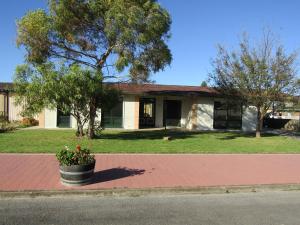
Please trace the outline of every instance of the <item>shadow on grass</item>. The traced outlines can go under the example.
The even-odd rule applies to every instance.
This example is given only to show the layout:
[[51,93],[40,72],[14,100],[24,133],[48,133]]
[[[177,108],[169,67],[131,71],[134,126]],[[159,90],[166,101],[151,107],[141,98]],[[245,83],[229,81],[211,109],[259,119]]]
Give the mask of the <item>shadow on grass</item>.
[[[255,138],[255,133],[249,133],[233,132],[224,132],[224,135],[219,137],[217,137],[217,139],[222,140],[232,140],[234,139],[243,137],[244,138]],[[261,133],[262,137],[271,137],[278,136],[280,135],[269,133]]]
[[[123,131],[108,133],[104,132],[100,134],[97,138],[98,139],[109,139],[132,140],[147,139],[152,140],[163,139],[164,136],[171,136],[173,140],[176,139],[201,138],[202,135],[203,136],[211,134],[213,135],[217,135],[217,138],[227,140],[236,138],[241,137],[247,137],[251,138],[254,137],[254,133],[245,133],[238,131],[227,131],[223,130],[217,131],[192,131],[175,129],[173,130],[150,130],[128,131]],[[264,134],[264,136],[277,136],[274,134]]]
[[132,176],[140,175],[144,174],[145,170],[143,169],[135,169],[125,168],[118,167],[120,168],[113,168],[105,170],[95,172],[94,174],[94,178],[92,183],[98,183],[110,181],[119,179]]
[[180,130],[166,130],[168,131],[162,130],[140,130],[138,131],[123,131],[112,133],[108,133],[104,132],[100,134],[97,138],[98,139],[110,139],[131,140],[141,140],[145,139],[152,140],[163,139],[164,136],[172,136],[172,139],[182,139],[191,138],[195,136],[197,134],[194,132],[192,132]]
[[[156,140],[163,139],[164,136],[171,136],[172,140],[195,138],[201,138],[205,136],[210,134],[216,136],[217,139],[222,140],[230,140],[243,137],[244,138],[254,138],[256,133],[247,133],[239,131],[228,131],[224,130],[214,131],[192,131],[176,129],[171,130],[149,130],[129,131],[107,132],[109,133],[103,132],[95,138],[99,139],[130,140]],[[262,133],[262,137],[268,137],[279,136],[278,134],[268,133]]]

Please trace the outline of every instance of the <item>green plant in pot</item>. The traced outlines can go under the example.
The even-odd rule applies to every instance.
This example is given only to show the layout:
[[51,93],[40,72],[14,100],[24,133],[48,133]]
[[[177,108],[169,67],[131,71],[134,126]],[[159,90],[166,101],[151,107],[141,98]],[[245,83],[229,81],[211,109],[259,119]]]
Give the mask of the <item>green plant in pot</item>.
[[77,145],[75,150],[71,150],[66,146],[56,154],[57,159],[59,162],[61,180],[62,184],[69,186],[80,186],[85,185],[91,183],[93,178],[95,165],[95,156],[91,154],[89,149],[82,149],[80,145]]

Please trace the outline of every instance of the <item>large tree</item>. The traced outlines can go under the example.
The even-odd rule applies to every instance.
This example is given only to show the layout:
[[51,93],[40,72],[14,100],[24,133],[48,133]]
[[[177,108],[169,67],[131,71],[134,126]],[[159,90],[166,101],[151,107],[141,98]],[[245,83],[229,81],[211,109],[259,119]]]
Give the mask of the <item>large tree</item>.
[[229,97],[235,97],[241,100],[246,104],[256,106],[257,112],[256,137],[260,137],[264,117],[274,102],[282,102],[294,94],[299,90],[299,82],[297,85],[297,74],[296,61],[297,55],[295,52],[287,53],[284,49],[282,45],[276,43],[274,36],[269,32],[264,32],[262,40],[256,45],[250,45],[249,40],[245,34],[239,45],[239,50],[233,51],[227,51],[223,46],[218,46],[218,54],[213,61],[213,71],[210,75],[210,77],[219,90]]
[[23,106],[22,116],[34,117],[34,116],[45,108],[55,109],[56,108],[64,113],[68,113],[75,118],[77,125],[77,136],[83,137],[84,133],[84,128],[86,124],[90,119],[89,108],[89,102],[92,96],[96,96],[97,108],[100,108],[104,110],[110,110],[119,100],[119,91],[108,85],[102,86],[101,80],[102,76],[98,74],[93,70],[89,69],[84,69],[75,64],[69,67],[62,65],[56,66],[52,63],[48,63],[33,67],[27,64],[21,65],[17,67],[14,79],[14,89],[17,94],[16,99],[17,103]]
[[[54,62],[58,59],[64,59],[69,66],[74,63],[84,65],[92,68],[102,75],[102,81],[115,78],[120,79],[118,75],[123,71],[128,72],[130,80],[137,82],[142,82],[147,81],[151,72],[157,72],[170,64],[172,57],[166,42],[169,38],[169,33],[171,22],[168,12],[163,8],[154,0],[49,0],[49,10],[38,10],[29,12],[17,22],[18,26],[17,45],[25,47],[27,53],[26,56],[27,61],[35,65],[43,64],[50,61]],[[91,96],[89,103],[89,112],[90,116],[89,125],[89,137],[94,138],[94,123],[97,109],[96,102],[96,96]]]

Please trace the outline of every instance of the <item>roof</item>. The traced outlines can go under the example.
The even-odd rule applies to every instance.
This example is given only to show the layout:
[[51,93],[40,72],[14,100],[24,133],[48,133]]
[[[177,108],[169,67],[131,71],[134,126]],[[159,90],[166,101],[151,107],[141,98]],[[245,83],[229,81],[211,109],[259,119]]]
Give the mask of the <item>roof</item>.
[[115,86],[121,91],[126,94],[135,94],[140,95],[144,94],[155,95],[164,95],[162,94],[171,95],[186,95],[207,96],[214,96],[219,94],[217,90],[213,88],[209,87],[194,86],[172,85],[150,84],[143,84],[121,83],[114,83],[113,85]]
[[8,91],[13,89],[13,83],[7,82],[0,82],[0,91],[4,92],[2,91]]
[[[146,94],[153,95],[186,95],[207,96],[214,96],[218,94],[217,90],[213,88],[208,87],[194,86],[172,85],[150,84],[143,84],[121,83],[108,83],[106,84],[112,85],[119,89],[122,92],[126,94],[131,94],[142,95]],[[14,89],[13,88],[13,83],[6,83],[0,82],[0,91],[5,91]]]

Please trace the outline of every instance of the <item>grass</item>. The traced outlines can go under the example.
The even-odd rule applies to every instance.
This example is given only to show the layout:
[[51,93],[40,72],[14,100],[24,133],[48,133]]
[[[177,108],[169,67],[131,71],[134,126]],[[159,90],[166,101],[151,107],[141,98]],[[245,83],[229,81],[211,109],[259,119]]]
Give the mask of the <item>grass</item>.
[[39,130],[18,130],[13,132],[0,134],[0,153],[54,153],[58,150],[66,145],[70,147],[74,147],[78,144],[89,148],[96,153],[300,153],[300,140],[293,138],[273,135],[269,134],[259,139],[254,138],[252,134],[243,134],[231,132],[195,132],[173,131],[168,131],[168,135],[172,136],[174,140],[166,141],[162,139],[165,133],[161,130],[149,131],[112,131],[107,130],[102,132],[99,138],[93,140],[89,140],[85,138],[81,139],[76,138],[73,130],[47,130],[41,129]]

